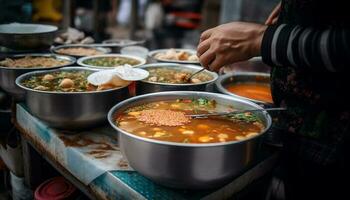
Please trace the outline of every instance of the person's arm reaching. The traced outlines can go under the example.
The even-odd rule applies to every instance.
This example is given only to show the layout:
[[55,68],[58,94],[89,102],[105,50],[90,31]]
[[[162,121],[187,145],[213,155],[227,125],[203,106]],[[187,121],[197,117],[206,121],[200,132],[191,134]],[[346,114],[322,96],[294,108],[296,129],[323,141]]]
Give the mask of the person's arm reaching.
[[343,28],[333,28],[321,29],[282,24],[280,25],[274,25],[267,28],[264,34],[261,46],[261,54],[264,62],[270,65],[279,66],[288,66],[298,68],[308,68],[314,70],[336,72],[349,70],[350,66],[350,30]]

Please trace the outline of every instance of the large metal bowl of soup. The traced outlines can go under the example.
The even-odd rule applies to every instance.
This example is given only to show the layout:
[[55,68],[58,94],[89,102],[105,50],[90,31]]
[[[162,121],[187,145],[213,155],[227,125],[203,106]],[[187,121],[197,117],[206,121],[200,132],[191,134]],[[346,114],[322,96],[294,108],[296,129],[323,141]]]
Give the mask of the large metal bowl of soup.
[[29,50],[48,49],[53,43],[56,33],[58,29],[56,26],[39,24],[30,24],[13,23],[9,24],[0,24],[0,44],[5,47],[16,50]]
[[[229,182],[256,161],[262,137],[271,126],[271,118],[267,112],[257,112],[253,115],[244,114],[232,116],[228,119],[219,118],[191,119],[188,123],[180,125],[181,117],[174,113],[168,115],[164,113],[177,111],[184,109],[187,114],[196,113],[238,109],[262,109],[258,104],[238,98],[221,94],[204,92],[184,91],[175,91],[171,92],[160,92],[133,97],[118,104],[111,109],[108,115],[109,122],[119,135],[119,143],[121,150],[133,169],[148,178],[162,185],[174,188],[189,189],[207,189],[221,186]],[[163,117],[153,124],[141,123],[145,119],[151,120],[156,118],[147,118],[148,115],[163,113]],[[168,123],[164,126],[156,124],[161,122]]]
[[48,69],[53,69],[72,65],[75,63],[76,59],[72,57],[68,56],[64,56],[51,54],[22,54],[18,55],[8,56],[0,58],[0,87],[12,96],[17,100],[22,100],[24,95],[24,90],[16,86],[15,81],[17,77],[23,74],[28,72],[41,70]]
[[123,65],[127,64],[136,67],[143,65],[147,62],[146,61],[145,59],[140,57],[127,55],[117,54],[109,54],[105,55],[99,55],[83,57],[79,59],[78,59],[77,63],[82,66],[97,69],[109,69]]
[[60,45],[52,48],[51,51],[53,53],[61,55],[65,55],[72,56],[78,58],[86,56],[90,56],[106,54],[111,52],[112,51],[108,48],[98,47],[83,45],[76,44],[73,44],[69,45]]
[[226,74],[218,78],[215,84],[217,90],[222,93],[225,94],[247,100],[254,102],[261,105],[272,106],[273,102],[271,94],[270,83],[270,74],[266,73],[250,72],[236,72],[234,73]]
[[129,82],[120,87],[113,87],[97,88],[89,84],[86,79],[88,75],[96,71],[94,70],[81,67],[66,67],[60,69],[41,71],[30,72],[22,75],[16,79],[16,85],[26,91],[25,97],[28,108],[33,115],[44,121],[50,126],[56,128],[74,130],[94,127],[107,122],[107,114],[110,108],[117,103],[129,97],[129,92],[128,88]]
[[158,92],[165,91],[205,91],[208,85],[215,82],[218,77],[216,73],[206,70],[194,76],[190,82],[186,82],[186,77],[199,70],[203,68],[196,65],[183,64],[167,63],[154,63],[152,64],[144,65],[138,68],[147,70],[150,74],[149,77],[143,80],[136,82],[136,95]]

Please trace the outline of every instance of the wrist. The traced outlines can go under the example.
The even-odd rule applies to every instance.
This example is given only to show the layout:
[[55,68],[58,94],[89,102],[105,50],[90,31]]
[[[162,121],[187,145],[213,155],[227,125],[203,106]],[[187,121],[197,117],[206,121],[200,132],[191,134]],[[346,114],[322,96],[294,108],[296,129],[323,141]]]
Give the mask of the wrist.
[[268,26],[264,25],[259,25],[256,30],[255,37],[255,38],[253,42],[252,53],[252,57],[259,56],[261,55],[261,47],[264,34]]

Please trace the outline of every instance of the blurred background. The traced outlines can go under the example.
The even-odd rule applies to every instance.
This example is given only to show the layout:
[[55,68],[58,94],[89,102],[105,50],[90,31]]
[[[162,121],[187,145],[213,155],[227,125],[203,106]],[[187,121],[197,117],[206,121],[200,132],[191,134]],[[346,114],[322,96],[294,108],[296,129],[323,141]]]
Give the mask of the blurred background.
[[0,0],[0,24],[13,22],[40,23],[52,24],[58,26],[61,32],[65,32],[70,27],[84,32],[86,36],[90,36],[95,39],[95,42],[101,42],[107,39],[145,39],[147,42],[145,46],[151,49],[175,47],[182,48],[196,48],[199,36],[202,31],[220,24],[235,21],[263,22],[279,0],[10,0]]

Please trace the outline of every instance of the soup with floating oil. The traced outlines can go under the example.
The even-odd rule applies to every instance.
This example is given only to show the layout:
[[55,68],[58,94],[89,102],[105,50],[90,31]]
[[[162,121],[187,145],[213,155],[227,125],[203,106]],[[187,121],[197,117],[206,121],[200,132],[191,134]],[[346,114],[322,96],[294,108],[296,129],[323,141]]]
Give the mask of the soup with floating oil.
[[270,103],[273,103],[270,85],[266,84],[252,83],[236,83],[226,87],[227,90],[237,95],[251,99],[257,100]]
[[116,116],[115,122],[117,126],[125,131],[138,136],[146,138],[164,141],[182,143],[213,143],[243,140],[258,135],[266,128],[256,115],[252,113],[237,114],[223,117],[213,117],[194,119],[189,118],[187,114],[194,114],[207,113],[217,111],[231,111],[236,110],[232,107],[217,104],[215,100],[200,99],[182,99],[167,101],[162,101],[154,102],[130,108]]

